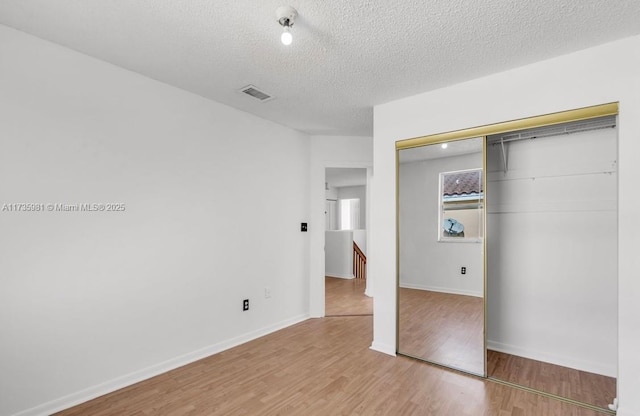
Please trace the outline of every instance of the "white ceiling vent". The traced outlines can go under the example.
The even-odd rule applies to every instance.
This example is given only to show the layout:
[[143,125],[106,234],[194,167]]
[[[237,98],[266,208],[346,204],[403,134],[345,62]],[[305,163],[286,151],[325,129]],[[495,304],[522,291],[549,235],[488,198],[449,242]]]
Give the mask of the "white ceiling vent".
[[253,85],[248,85],[238,90],[238,91],[254,98],[262,102],[268,101],[274,98],[273,96],[259,89]]

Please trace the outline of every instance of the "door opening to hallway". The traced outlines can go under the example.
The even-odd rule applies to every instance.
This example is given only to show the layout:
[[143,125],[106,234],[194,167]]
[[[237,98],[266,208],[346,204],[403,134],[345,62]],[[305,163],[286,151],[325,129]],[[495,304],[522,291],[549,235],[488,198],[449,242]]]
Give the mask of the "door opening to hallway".
[[325,316],[372,315],[373,299],[365,294],[367,289],[366,268],[366,250],[367,232],[366,228],[367,208],[366,204],[367,186],[367,168],[326,168],[325,175]]

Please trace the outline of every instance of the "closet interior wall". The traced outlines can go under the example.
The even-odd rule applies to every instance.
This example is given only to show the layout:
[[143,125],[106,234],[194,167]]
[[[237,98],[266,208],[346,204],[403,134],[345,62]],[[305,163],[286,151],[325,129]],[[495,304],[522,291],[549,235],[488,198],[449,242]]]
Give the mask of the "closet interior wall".
[[583,132],[509,142],[504,144],[504,151],[497,137],[488,136],[487,157],[487,345],[489,349],[613,377],[617,374],[617,128],[608,128]]

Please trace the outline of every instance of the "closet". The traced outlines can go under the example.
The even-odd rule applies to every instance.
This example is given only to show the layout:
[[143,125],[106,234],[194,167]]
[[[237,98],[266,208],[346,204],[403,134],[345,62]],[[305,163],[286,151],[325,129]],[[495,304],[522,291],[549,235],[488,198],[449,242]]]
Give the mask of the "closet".
[[398,353],[544,394],[599,409],[608,407],[616,398],[617,352],[617,104],[613,103],[397,142],[398,228]]

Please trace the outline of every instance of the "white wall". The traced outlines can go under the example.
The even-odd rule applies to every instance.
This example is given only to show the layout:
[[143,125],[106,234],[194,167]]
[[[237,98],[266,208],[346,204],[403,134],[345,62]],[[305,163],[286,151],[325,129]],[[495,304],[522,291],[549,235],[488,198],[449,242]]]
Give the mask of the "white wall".
[[617,132],[614,128],[514,142],[507,144],[509,170],[504,174],[500,146],[488,146],[487,222],[488,266],[487,338],[489,348],[581,370],[615,377],[617,372]]
[[[0,297],[0,414],[47,414],[307,318],[308,314],[309,234],[300,232],[300,222],[309,220],[309,137],[294,131],[7,28],[0,25],[0,203],[39,202],[114,202],[126,204],[126,212],[0,212],[1,289]],[[251,299],[251,311],[241,312],[241,300]],[[322,210],[324,186],[320,179],[318,210]],[[264,299],[264,286],[271,287],[272,298]]]
[[[640,195],[637,191],[637,179],[640,175],[640,69],[640,37],[636,36],[564,56],[374,107],[374,179],[371,187],[369,248],[372,261],[369,275],[376,283],[376,300],[374,304],[374,339],[373,348],[393,354],[395,350],[396,289],[395,284],[395,157],[394,144],[397,140],[455,130],[616,101],[620,102],[619,133],[619,220],[621,224],[634,222],[640,209]],[[618,416],[640,415],[640,354],[640,302],[640,280],[637,273],[640,268],[640,257],[636,254],[640,243],[640,234],[631,229],[620,228],[618,236],[619,247],[618,256],[619,303],[618,314],[618,384],[620,404]]]
[[335,277],[339,278],[350,279],[354,278],[353,271],[353,231],[345,230],[341,231],[325,231],[325,276]]
[[[400,245],[400,286],[409,288],[483,297],[484,288],[482,244],[475,242],[441,242],[437,240],[440,232],[439,210],[440,206],[439,193],[440,173],[449,171],[482,168],[482,153],[473,154],[400,164]],[[468,270],[463,276],[460,271],[463,266]]]
[[[336,136],[312,136],[311,141],[310,186],[310,222],[309,226],[310,248],[310,312],[312,317],[319,317],[324,316],[325,306],[324,278],[325,256],[324,252],[325,240],[324,230],[325,188],[325,171],[326,167],[368,168],[368,178],[372,177],[371,168],[373,161],[373,153],[372,138],[368,137]],[[372,279],[367,279],[366,293],[371,294],[373,285]],[[371,198],[368,193],[367,198]]]
[[367,231],[365,230],[353,230],[353,239],[365,256],[366,256],[367,252]]
[[341,187],[337,188],[337,195],[338,199],[360,199],[360,225],[359,229],[366,229],[366,186],[351,186]]
[[339,188],[329,186],[329,190],[328,188],[327,190],[325,186],[325,195],[326,199],[337,200],[338,198],[338,190]]

